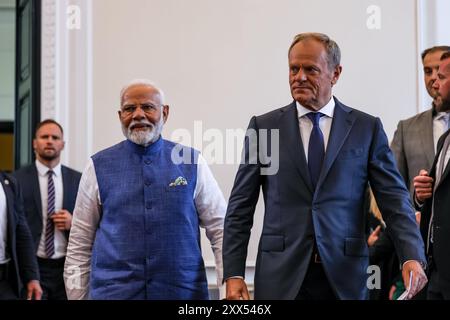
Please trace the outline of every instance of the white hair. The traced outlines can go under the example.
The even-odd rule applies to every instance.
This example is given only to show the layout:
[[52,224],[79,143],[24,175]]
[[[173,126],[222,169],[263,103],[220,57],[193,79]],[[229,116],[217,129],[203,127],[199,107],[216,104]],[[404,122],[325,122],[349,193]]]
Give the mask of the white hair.
[[163,91],[153,82],[147,79],[134,79],[126,84],[122,89],[120,93],[120,100],[122,104],[125,92],[130,88],[136,86],[147,86],[155,89],[159,94],[161,102],[164,106],[165,102],[165,95]]

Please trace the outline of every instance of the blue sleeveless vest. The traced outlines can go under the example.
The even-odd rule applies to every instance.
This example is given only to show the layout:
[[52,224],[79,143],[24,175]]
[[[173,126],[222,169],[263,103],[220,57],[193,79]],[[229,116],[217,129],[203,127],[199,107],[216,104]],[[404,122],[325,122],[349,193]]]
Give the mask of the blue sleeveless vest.
[[92,157],[96,173],[102,205],[101,221],[97,230],[92,252],[90,290],[90,298],[96,299],[208,299],[206,274],[200,246],[199,220],[194,200],[194,192],[196,184],[198,151],[185,147],[184,151],[189,151],[191,164],[174,164],[171,159],[171,153],[176,144],[161,138],[147,148],[137,145],[127,140],[96,154]]

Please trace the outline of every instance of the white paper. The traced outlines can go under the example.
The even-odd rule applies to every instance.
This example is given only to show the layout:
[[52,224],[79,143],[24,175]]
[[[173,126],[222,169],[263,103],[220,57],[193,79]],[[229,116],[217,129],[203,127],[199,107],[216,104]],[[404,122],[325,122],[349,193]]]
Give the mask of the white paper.
[[411,270],[410,273],[409,284],[408,286],[404,292],[396,299],[399,300],[409,300],[408,297],[409,294],[411,289],[412,284],[413,274]]

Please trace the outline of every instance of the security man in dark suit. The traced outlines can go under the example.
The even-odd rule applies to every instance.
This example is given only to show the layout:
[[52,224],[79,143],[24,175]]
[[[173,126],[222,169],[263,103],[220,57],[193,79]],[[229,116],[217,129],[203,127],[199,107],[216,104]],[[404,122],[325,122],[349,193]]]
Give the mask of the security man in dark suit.
[[[426,242],[426,252],[428,257],[429,269],[428,271],[430,280],[427,293],[427,300],[450,300],[450,256],[448,248],[450,241],[450,164],[450,130],[447,130],[441,137],[438,142],[436,155],[431,169],[429,174],[425,169],[421,170],[419,175],[414,178],[414,182],[416,201],[421,207],[422,218],[421,219],[421,229],[423,238]],[[438,73],[438,77],[433,86],[438,92],[437,96],[435,100],[440,105],[440,109],[444,111],[450,110],[450,52],[447,52],[442,55]]]
[[33,249],[32,239],[25,219],[20,201],[20,192],[15,179],[4,173],[0,172],[0,300],[14,300],[22,297],[21,293],[25,286],[27,295],[27,299],[40,299],[42,294],[42,290],[39,283],[39,276],[37,264]]
[[18,170],[14,174],[21,186],[26,216],[34,244],[34,252],[38,260],[41,282],[44,291],[43,299],[54,300],[67,300],[63,278],[63,273],[69,233],[71,227],[72,215],[78,189],[81,173],[60,164],[60,154],[64,147],[63,130],[60,124],[53,120],[47,119],[38,124],[33,142],[36,159],[35,163]]

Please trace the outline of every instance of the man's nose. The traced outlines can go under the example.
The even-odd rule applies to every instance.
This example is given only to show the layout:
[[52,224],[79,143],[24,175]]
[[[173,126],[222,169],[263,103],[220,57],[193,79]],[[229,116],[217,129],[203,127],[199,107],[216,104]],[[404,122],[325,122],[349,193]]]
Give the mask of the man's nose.
[[432,88],[435,89],[439,89],[439,83],[438,79],[434,79],[436,80],[433,80]]
[[430,80],[434,82],[436,81],[438,77],[437,76],[437,72],[438,74],[437,70],[433,70],[430,77]]
[[294,79],[297,81],[306,81],[306,75],[303,70],[301,67],[295,76]]
[[133,114],[133,119],[141,119],[145,117],[145,113],[144,112],[140,106],[137,106],[136,109]]

